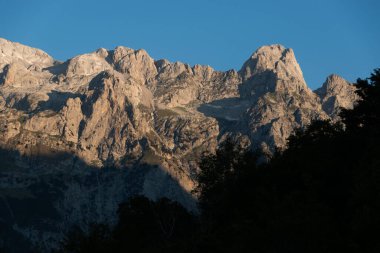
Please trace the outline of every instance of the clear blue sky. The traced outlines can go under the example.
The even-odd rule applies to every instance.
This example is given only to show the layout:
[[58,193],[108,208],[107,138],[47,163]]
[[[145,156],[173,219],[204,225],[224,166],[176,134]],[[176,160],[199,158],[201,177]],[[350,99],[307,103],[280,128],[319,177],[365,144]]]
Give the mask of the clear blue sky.
[[42,49],[57,59],[65,60],[78,54],[89,52],[101,47],[112,49],[119,44],[137,49],[144,48],[155,59],[166,58],[172,61],[182,61],[192,65],[197,63],[211,66],[218,70],[239,69],[245,60],[261,45],[277,43],[293,48],[309,86],[315,88],[322,84],[327,75],[336,73],[353,82],[358,77],[367,77],[375,67],[380,67],[380,0],[374,0],[243,0],[171,0],[130,0],[123,1],[109,0],[105,1],[75,0],[0,0],[1,11],[0,18],[0,37]]

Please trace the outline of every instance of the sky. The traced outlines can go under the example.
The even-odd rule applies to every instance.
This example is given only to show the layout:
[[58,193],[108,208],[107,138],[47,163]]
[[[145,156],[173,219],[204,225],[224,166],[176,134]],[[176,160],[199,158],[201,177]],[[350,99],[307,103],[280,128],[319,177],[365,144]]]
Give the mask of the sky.
[[367,78],[374,68],[380,67],[380,0],[374,0],[246,0],[126,0],[122,1],[112,0],[103,1],[89,0],[0,0],[0,37],[42,49],[58,60],[66,60],[79,54],[91,52],[101,47],[112,49],[120,45],[136,49],[144,48],[154,59],[165,59],[184,62],[192,65],[196,64],[209,65],[218,70],[239,69],[255,50],[261,46],[271,44],[280,44],[293,49],[309,86],[314,89],[322,85],[327,76],[333,73],[338,74],[352,82],[359,78]]

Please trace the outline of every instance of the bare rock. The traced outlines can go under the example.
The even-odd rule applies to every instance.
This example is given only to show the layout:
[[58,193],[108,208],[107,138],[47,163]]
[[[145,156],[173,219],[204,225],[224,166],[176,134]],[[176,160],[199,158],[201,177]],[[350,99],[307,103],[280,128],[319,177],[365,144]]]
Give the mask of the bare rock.
[[65,138],[67,142],[77,143],[78,141],[79,133],[80,129],[80,125],[83,119],[83,116],[81,108],[82,103],[79,97],[75,98],[76,99],[70,98],[68,99],[65,107],[64,107],[61,112],[63,120],[64,118],[65,123],[64,127],[63,132]]
[[305,91],[310,93],[305,83],[301,69],[297,62],[292,49],[287,49],[280,45],[273,45],[271,46],[264,46],[258,49],[244,64],[239,72],[243,79],[244,83],[242,86],[242,92],[244,96],[260,96],[268,92],[279,92],[283,91],[301,93]]
[[148,55],[146,51],[141,49],[139,50],[134,50],[129,48],[123,47],[117,47],[113,52],[112,60],[114,65],[116,69],[122,73],[126,73],[137,80],[144,84],[152,80],[157,74],[157,70],[153,59]]
[[0,69],[5,65],[10,64],[14,62],[22,62],[25,66],[36,65],[44,67],[48,67],[54,65],[54,59],[46,53],[41,50],[33,48],[14,42],[9,41],[5,39],[0,38]]
[[81,76],[92,75],[97,74],[103,71],[113,69],[105,59],[108,55],[103,51],[101,50],[94,53],[81,55],[70,59],[67,65],[66,76],[69,77],[76,76],[74,75]]
[[315,92],[321,100],[323,110],[331,117],[335,119],[339,114],[341,108],[349,109],[353,108],[355,102],[359,99],[357,94],[355,93],[356,89],[353,85],[341,77],[333,74],[328,77],[322,87],[316,90]]
[[[357,98],[354,87],[338,76],[330,76],[322,87],[314,93],[307,86],[292,50],[279,45],[264,46],[257,50],[244,64],[240,71],[231,70],[222,72],[208,66],[190,65],[178,62],[172,63],[166,60],[155,61],[143,50],[135,50],[125,47],[119,47],[109,51],[103,48],[91,53],[77,56],[63,63],[57,61],[40,50],[0,39],[0,147],[17,152],[22,155],[13,155],[18,171],[25,170],[24,174],[17,175],[10,173],[0,176],[0,185],[17,188],[35,189],[40,176],[52,178],[47,193],[58,192],[52,199],[53,209],[63,217],[58,221],[44,221],[57,227],[54,236],[40,228],[32,230],[33,225],[16,229],[30,240],[49,244],[54,240],[59,241],[60,229],[83,221],[112,221],[118,204],[128,196],[143,193],[153,199],[165,196],[177,200],[190,209],[195,209],[195,201],[191,194],[201,154],[205,151],[213,153],[221,142],[229,137],[242,146],[260,150],[269,157],[278,148],[285,148],[290,134],[297,128],[307,126],[314,119],[336,119],[340,108],[352,108]],[[118,168],[117,173],[99,169],[105,167]],[[95,172],[89,168],[98,168]]]

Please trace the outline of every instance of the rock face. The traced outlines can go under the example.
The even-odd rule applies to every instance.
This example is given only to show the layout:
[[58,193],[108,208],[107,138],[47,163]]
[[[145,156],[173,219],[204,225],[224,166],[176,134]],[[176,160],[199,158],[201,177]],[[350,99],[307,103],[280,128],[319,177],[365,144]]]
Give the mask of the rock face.
[[327,119],[328,117],[322,109],[320,103],[319,99],[307,86],[292,49],[287,49],[280,45],[273,45],[271,46],[264,46],[257,50],[243,66],[239,72],[243,78],[243,82],[240,88],[240,97],[252,101],[244,114],[245,123],[248,130],[247,135],[249,136],[254,147],[261,148],[269,154],[272,152],[274,147],[283,148],[286,146],[286,140],[295,128],[301,127],[309,124],[312,120],[319,119]]
[[268,92],[292,92],[299,93],[308,90],[301,70],[296,60],[294,53],[292,49],[287,49],[280,45],[273,45],[271,46],[264,46],[258,49],[244,64],[242,68],[239,72],[243,79],[244,83],[242,92],[242,96],[261,96]]
[[340,111],[340,108],[352,109],[354,105],[354,102],[358,100],[358,96],[355,92],[355,88],[351,85],[345,80],[341,77],[337,75],[330,75],[322,86],[314,92],[319,96],[322,104],[322,109],[331,117],[335,119],[338,115]]
[[[259,149],[270,156],[276,148],[286,148],[286,140],[295,128],[305,126],[315,119],[329,119],[337,120],[340,107],[351,108],[357,99],[354,87],[342,78],[335,75],[330,76],[322,87],[313,93],[307,86],[292,50],[279,45],[261,47],[246,61],[240,71],[216,71],[208,66],[191,66],[178,62],[172,63],[166,60],[154,60],[143,50],[118,47],[113,50],[99,49],[92,53],[77,56],[65,62],[58,62],[40,50],[0,39],[0,145],[5,162],[0,168],[0,198],[5,200],[1,205],[0,221],[8,226],[12,238],[23,238],[28,242],[39,243],[47,249],[53,247],[65,231],[73,224],[96,221],[113,221],[117,204],[133,194],[143,193],[153,199],[165,196],[179,201],[190,209],[195,210],[195,201],[190,192],[194,185],[194,174],[198,168],[197,163],[203,150],[213,152],[221,141],[229,136],[253,149]],[[31,217],[24,217],[21,210],[28,201],[40,201],[44,198],[50,199],[52,203],[45,204],[51,216],[37,209]]]

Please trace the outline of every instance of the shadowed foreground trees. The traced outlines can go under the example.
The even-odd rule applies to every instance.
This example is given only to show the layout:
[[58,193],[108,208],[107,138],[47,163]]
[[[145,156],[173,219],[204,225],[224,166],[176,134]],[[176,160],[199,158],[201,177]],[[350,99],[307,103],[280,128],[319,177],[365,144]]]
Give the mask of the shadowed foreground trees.
[[77,253],[94,252],[190,252],[195,242],[194,238],[197,233],[198,225],[196,216],[192,215],[183,207],[179,204],[168,199],[164,198],[154,202],[142,196],[136,196],[119,206],[118,214],[119,220],[116,226],[112,230],[109,226],[102,224],[93,224],[87,232],[83,231],[79,228],[74,228],[66,237],[62,243],[62,249],[58,252],[73,252]]
[[[229,142],[222,145],[215,155],[206,156],[202,161],[196,191],[199,196],[200,217],[194,217],[176,203],[166,200],[155,202],[142,198],[133,199],[119,208],[119,223],[113,231],[102,227],[91,230],[89,234],[77,236],[75,240],[69,238],[64,245],[64,252],[115,252],[119,249],[135,252],[295,252],[380,252],[380,70],[375,70],[371,77],[365,80],[358,80],[358,93],[362,99],[353,110],[343,110],[341,114],[343,124],[326,121],[317,121],[304,130],[299,130],[289,138],[288,148],[274,157],[268,164],[257,165],[256,155],[243,150]],[[94,245],[92,250],[81,249],[82,245]],[[67,247],[73,243],[80,242],[75,247]]]

